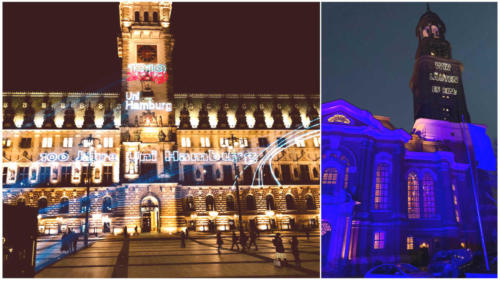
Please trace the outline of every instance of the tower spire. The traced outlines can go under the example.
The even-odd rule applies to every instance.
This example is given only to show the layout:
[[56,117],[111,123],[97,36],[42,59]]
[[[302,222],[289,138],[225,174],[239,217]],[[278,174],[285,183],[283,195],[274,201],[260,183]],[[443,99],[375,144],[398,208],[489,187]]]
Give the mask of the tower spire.
[[426,11],[428,12],[432,11],[430,9],[430,5],[427,1],[426,6]]

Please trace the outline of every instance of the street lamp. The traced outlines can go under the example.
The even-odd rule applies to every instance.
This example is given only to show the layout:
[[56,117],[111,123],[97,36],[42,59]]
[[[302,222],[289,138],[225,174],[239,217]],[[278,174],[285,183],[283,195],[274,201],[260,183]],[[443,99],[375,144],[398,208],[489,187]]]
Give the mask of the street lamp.
[[92,166],[91,166],[94,159],[92,154],[95,148],[97,142],[97,148],[101,146],[99,138],[93,138],[91,133],[88,137],[82,139],[80,143],[79,142],[79,147],[88,147],[88,162],[86,180],[87,187],[86,192],[86,196],[85,205],[86,203],[85,227],[84,246],[88,248],[89,226],[89,210],[91,205],[90,196],[91,170]]
[[233,158],[232,156],[233,161],[233,165],[235,172],[235,178],[236,194],[238,207],[239,227],[240,232],[243,232],[242,218],[241,209],[240,195],[239,188],[238,180],[239,176],[239,170],[237,164],[237,155],[235,151],[234,152],[235,147],[238,143],[238,138],[231,134],[231,136],[229,139],[230,148],[233,148]]

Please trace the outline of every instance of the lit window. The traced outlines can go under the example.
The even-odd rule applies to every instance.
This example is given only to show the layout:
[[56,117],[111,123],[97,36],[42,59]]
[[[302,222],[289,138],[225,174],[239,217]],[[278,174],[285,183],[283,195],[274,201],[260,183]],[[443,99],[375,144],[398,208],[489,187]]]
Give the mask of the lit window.
[[249,147],[248,138],[240,138],[239,141],[239,146],[242,148]]
[[375,232],[374,235],[374,249],[384,249],[384,246],[385,232]]
[[416,219],[420,218],[420,213],[419,194],[419,190],[418,179],[416,174],[412,172],[408,176],[408,184],[407,182],[408,188],[408,217],[411,219]]
[[106,148],[112,148],[113,146],[113,137],[105,137],[103,140],[103,146]]
[[229,144],[229,138],[227,138],[221,137],[220,140],[220,147],[227,147],[231,146]]
[[313,139],[315,148],[316,147],[320,147],[321,143],[321,141],[320,137],[316,137],[314,138]]
[[73,138],[69,137],[70,138],[64,138],[63,141],[63,147],[65,148],[69,148],[73,147]]
[[303,139],[299,139],[294,142],[296,142],[296,146],[299,147],[305,147],[305,141]]
[[337,169],[333,168],[329,168],[324,170],[323,179],[322,183],[325,184],[330,184],[335,185],[337,181],[338,173]]
[[52,146],[52,137],[46,137],[42,138],[42,148],[51,148]]
[[210,147],[210,141],[209,137],[201,137],[200,141],[201,143],[201,147]]
[[387,209],[388,205],[388,196],[389,174],[389,166],[386,164],[380,164],[377,166],[376,177],[375,195],[374,200],[374,209]]
[[349,166],[346,166],[345,170],[344,179],[344,189],[347,189],[349,185]]
[[181,146],[184,147],[191,147],[191,142],[189,137],[182,137],[181,140]]
[[10,138],[5,138],[5,140],[4,138],[2,142],[3,144],[3,148],[7,148],[11,147],[11,145],[12,143]]
[[452,183],[451,188],[452,186],[453,199],[454,207],[454,211],[457,224],[458,223],[460,223],[461,219],[460,220],[460,215],[458,202],[458,198],[457,194],[456,185],[455,183]]
[[425,173],[423,179],[423,183],[422,187],[423,191],[423,214],[424,218],[429,218],[435,215],[435,201],[434,190],[433,179],[431,175],[427,173]]
[[413,250],[414,248],[414,238],[412,236],[408,236],[406,242],[406,249],[409,250]]
[[339,123],[350,124],[351,122],[345,115],[339,114],[335,114],[335,115],[329,118],[328,117],[328,122],[333,123]]
[[87,139],[83,139],[82,144],[83,142],[83,147],[87,147],[86,148],[91,146],[93,142],[94,141],[91,141]]

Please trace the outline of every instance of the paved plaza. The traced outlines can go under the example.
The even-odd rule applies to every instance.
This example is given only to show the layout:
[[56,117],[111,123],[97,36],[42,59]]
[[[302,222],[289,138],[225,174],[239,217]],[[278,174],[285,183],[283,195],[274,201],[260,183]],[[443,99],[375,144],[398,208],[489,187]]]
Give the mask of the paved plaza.
[[259,251],[255,251],[254,247],[245,253],[230,250],[231,244],[231,238],[227,233],[223,237],[224,243],[222,253],[218,255],[215,235],[207,235],[191,237],[186,241],[186,248],[181,248],[180,239],[175,237],[157,234],[142,234],[123,241],[121,237],[109,236],[102,240],[98,240],[88,248],[62,258],[38,272],[36,277],[42,278],[63,277],[78,277],[82,278],[95,277],[105,278],[114,277],[129,277],[133,278],[150,277],[154,278],[177,277],[319,277],[319,236],[313,234],[309,240],[304,237],[299,237],[299,244],[301,264],[297,267],[291,251],[289,241],[291,237],[285,236],[283,239],[289,261],[288,266],[279,268],[274,266],[273,261],[275,254],[271,235],[261,235],[257,242]]

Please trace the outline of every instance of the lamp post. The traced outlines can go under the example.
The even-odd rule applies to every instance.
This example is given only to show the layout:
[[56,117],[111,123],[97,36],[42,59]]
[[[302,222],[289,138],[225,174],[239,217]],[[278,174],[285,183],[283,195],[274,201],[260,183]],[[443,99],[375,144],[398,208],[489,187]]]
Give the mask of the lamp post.
[[[242,218],[241,209],[240,195],[239,188],[238,180],[239,176],[239,172],[237,164],[237,156],[236,152],[233,152],[233,158],[232,156],[233,161],[233,165],[235,172],[235,178],[236,194],[238,207],[239,227],[240,232],[243,232]],[[231,134],[231,136],[229,139],[229,143],[233,150],[235,149],[235,145],[238,144],[238,138]]]
[[79,147],[88,147],[88,164],[87,168],[86,183],[87,186],[86,191],[86,204],[85,208],[86,212],[85,219],[85,227],[84,246],[88,248],[89,226],[89,219],[90,199],[90,195],[91,171],[93,158],[92,153],[95,147],[95,142],[99,142],[98,146],[100,146],[100,139],[92,137],[92,133],[87,137],[82,139],[80,143],[79,142]]

